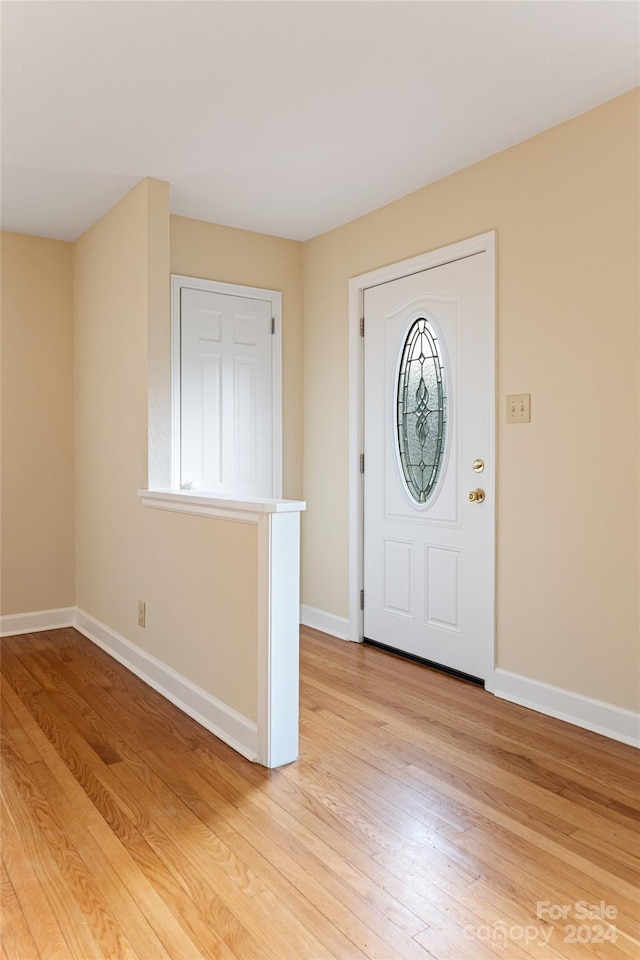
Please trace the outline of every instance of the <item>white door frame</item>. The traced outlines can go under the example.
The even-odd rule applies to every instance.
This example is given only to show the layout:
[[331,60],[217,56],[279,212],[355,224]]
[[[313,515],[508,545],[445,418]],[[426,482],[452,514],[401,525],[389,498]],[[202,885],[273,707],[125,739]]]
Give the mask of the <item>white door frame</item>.
[[180,423],[181,401],[181,330],[180,323],[181,289],[186,288],[252,299],[270,301],[274,323],[271,378],[272,382],[272,433],[273,455],[273,499],[282,499],[282,292],[172,274],[171,280],[171,489],[180,489],[180,456],[181,446]]
[[[349,565],[349,640],[363,642],[363,613],[360,602],[364,573],[364,514],[363,475],[360,471],[360,457],[363,451],[364,406],[363,401],[363,339],[361,335],[361,321],[364,316],[364,291],[369,288],[479,253],[486,253],[490,284],[490,311],[494,343],[490,376],[494,389],[490,398],[491,424],[487,464],[495,477],[496,356],[496,231],[483,234],[349,279]],[[485,505],[489,511],[490,545],[494,560],[491,572],[491,618],[494,625],[494,653],[493,662],[495,668],[495,540],[496,506],[495,497]],[[492,678],[487,678],[485,689],[492,689]]]

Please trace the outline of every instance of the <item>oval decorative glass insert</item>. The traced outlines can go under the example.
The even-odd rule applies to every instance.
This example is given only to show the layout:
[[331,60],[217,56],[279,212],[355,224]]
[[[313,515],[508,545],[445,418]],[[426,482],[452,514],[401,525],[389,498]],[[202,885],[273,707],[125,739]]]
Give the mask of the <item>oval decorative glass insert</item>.
[[404,478],[411,497],[419,504],[425,504],[434,489],[440,474],[446,445],[447,419],[446,415],[447,395],[446,373],[441,350],[436,332],[430,322],[424,317],[416,320],[408,331],[402,352],[398,376],[396,396],[398,452]]

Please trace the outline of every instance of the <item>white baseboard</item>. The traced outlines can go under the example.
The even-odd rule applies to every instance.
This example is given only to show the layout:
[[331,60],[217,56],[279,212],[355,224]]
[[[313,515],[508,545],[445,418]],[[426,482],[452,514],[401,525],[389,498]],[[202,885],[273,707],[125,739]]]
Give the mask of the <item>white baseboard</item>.
[[[4,637],[73,626],[165,697],[224,742],[252,761],[256,761],[258,750],[257,724],[251,721],[81,609],[70,607],[19,614],[0,616],[0,636]],[[621,742],[640,748],[640,714],[539,681],[497,668],[492,677],[491,690],[496,696]],[[300,623],[341,639],[349,640],[349,620],[303,604],[300,609]]]
[[69,607],[18,614],[0,616],[0,636],[3,637],[23,634],[46,630],[74,626],[75,607]]
[[134,644],[81,609],[76,608],[74,626],[85,636],[103,649],[146,683],[209,731],[251,761],[257,761],[258,743],[257,725],[192,682],[155,657]]
[[493,679],[493,693],[498,697],[630,745],[640,748],[640,714],[539,681],[500,669],[495,669]]
[[300,622],[301,624],[318,630],[340,639],[349,640],[350,624],[348,619],[336,616],[325,611],[303,604],[300,608]]

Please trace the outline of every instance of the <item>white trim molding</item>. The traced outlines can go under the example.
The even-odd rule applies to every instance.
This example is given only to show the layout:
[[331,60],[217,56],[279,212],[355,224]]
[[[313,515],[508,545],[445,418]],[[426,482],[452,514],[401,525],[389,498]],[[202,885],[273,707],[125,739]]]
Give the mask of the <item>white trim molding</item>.
[[271,362],[272,404],[273,491],[276,497],[282,497],[282,461],[283,455],[282,426],[282,293],[277,291],[173,274],[171,278],[171,482],[174,488],[179,488],[181,483],[180,468],[181,438],[180,434],[181,376],[181,290],[186,288],[270,302],[274,324],[272,339],[273,345]]
[[300,606],[300,624],[307,626],[342,640],[353,640],[352,631],[350,625],[350,621],[346,618],[340,617],[315,607],[304,604]]
[[[364,418],[363,379],[364,341],[360,331],[360,322],[364,315],[364,295],[365,289],[395,280],[480,253],[487,253],[487,266],[491,279],[489,310],[493,318],[495,339],[496,294],[496,231],[485,233],[400,262],[394,263],[349,279],[348,336],[349,360],[349,639],[361,642],[363,638],[363,613],[360,607],[360,592],[363,587],[364,556],[363,477],[360,471],[360,456],[363,451]],[[489,456],[493,470],[495,459],[495,393],[490,399],[492,410],[492,436]],[[490,547],[494,562],[493,581],[495,585],[495,515],[494,517]],[[491,376],[495,384],[496,351],[493,347]],[[495,587],[487,601],[491,606],[493,615],[495,604]],[[495,510],[495,502],[485,504],[488,509]],[[494,653],[492,665],[496,662]]]
[[498,668],[494,671],[492,692],[495,696],[632,746],[640,747],[640,714],[626,709],[561,688]]
[[231,497],[225,497],[218,494],[209,496],[204,492],[195,493],[188,490],[164,489],[166,490],[139,490],[138,494],[144,506],[173,512],[186,513],[239,522],[258,524],[261,516],[271,514],[298,513],[307,509],[304,501],[282,500],[267,498],[237,500]]
[[51,629],[58,629],[74,625],[74,619],[75,607],[66,607],[18,614],[4,615],[0,617],[0,637],[24,634]]
[[258,736],[256,724],[216,698],[206,691],[86,612],[77,608],[74,626],[84,635],[186,714],[249,760],[255,761],[258,756]]
[[258,527],[258,566],[257,671],[258,762],[269,768],[278,767],[296,760],[298,756],[299,710],[299,590],[300,568],[300,512],[286,512],[281,514],[270,512],[262,514]]

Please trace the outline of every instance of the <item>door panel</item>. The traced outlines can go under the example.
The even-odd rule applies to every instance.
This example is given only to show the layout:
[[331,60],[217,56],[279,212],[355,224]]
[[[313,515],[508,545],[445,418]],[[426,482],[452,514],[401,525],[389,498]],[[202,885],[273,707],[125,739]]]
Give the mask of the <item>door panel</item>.
[[181,482],[199,490],[245,497],[273,497],[271,303],[268,301],[183,287],[181,293],[180,333],[181,353]]
[[412,593],[414,544],[409,541],[402,541],[385,539],[383,543],[384,565],[384,578],[383,595],[384,611],[392,614],[411,617],[413,613]]
[[237,480],[246,483],[255,482],[258,470],[256,443],[256,424],[257,378],[256,361],[249,359],[241,359],[235,358],[234,363],[235,438],[234,474]]
[[[198,385],[202,386],[202,477],[219,484],[223,483],[222,466],[222,438],[223,434],[222,415],[223,410],[222,395],[221,357],[200,357],[201,371],[200,369],[201,384],[196,380],[192,387],[196,395],[193,399],[197,402]],[[187,386],[183,394],[183,400],[192,393]],[[189,431],[185,431],[185,441],[190,439]],[[197,429],[197,419],[194,418],[193,428]]]
[[[482,679],[488,676],[493,660],[493,571],[492,502],[494,487],[492,462],[493,326],[490,310],[490,282],[484,253],[476,255],[365,290],[364,391],[364,559],[364,637]],[[440,466],[434,486],[406,483],[405,472],[410,464],[413,476],[432,477],[438,462]],[[480,486],[486,491],[485,503],[471,503],[467,498],[468,491]],[[422,331],[412,355],[406,346],[410,331]],[[483,474],[475,474],[471,465],[480,457],[487,465]],[[400,394],[397,387],[401,367],[406,373]],[[411,370],[405,357],[414,356]],[[441,460],[432,452],[442,448]]]

